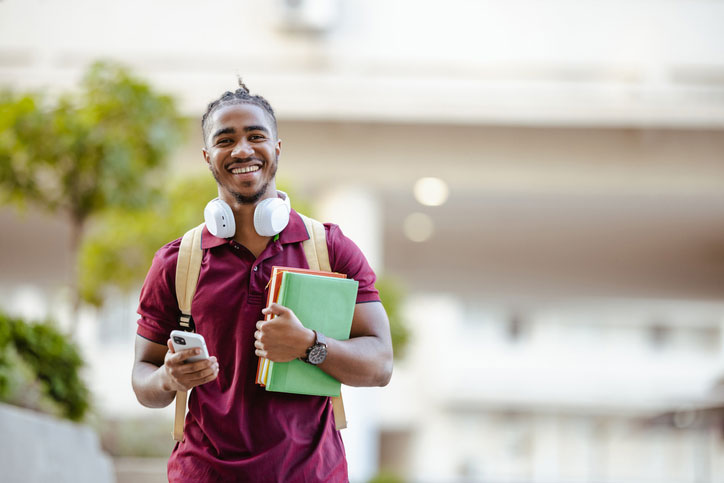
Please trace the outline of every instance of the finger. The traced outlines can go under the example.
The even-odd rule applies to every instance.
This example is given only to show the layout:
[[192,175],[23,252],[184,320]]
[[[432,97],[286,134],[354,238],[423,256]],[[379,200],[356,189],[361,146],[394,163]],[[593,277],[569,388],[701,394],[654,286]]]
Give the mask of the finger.
[[202,371],[214,365],[214,362],[211,361],[211,358],[204,360],[186,363],[182,365],[178,368],[178,374],[191,374]]
[[191,372],[184,372],[188,368],[184,366],[179,370],[174,372],[174,376],[180,385],[191,387],[200,384],[202,380],[213,374],[218,374],[219,370],[218,364],[214,364]]
[[195,385],[201,385],[214,380],[217,379],[218,375],[217,373],[213,373],[197,381],[196,381]]
[[272,303],[267,309],[270,311],[267,313],[271,313],[277,316],[282,315],[289,312],[288,308],[283,306],[276,303]]
[[191,384],[198,384],[207,379],[211,376],[215,377],[218,372],[218,367],[214,366],[209,367],[195,373],[188,378],[188,382]]
[[258,328],[260,331],[262,327],[266,321],[258,321],[256,325],[257,330]]
[[171,338],[167,340],[167,345],[171,353],[175,353],[175,352]]
[[267,352],[263,350],[259,349],[256,349],[255,351],[255,355],[259,357],[263,357],[266,358],[267,356]]
[[254,346],[258,349],[264,349],[264,345],[263,344],[260,340],[256,340],[254,344]]
[[187,349],[180,351],[174,355],[174,358],[177,363],[182,363],[188,359],[192,357],[197,356],[201,354],[201,349],[197,348]]
[[186,381],[181,385],[185,387],[185,390],[189,390],[193,388],[214,380],[218,377],[218,374],[215,373],[207,375],[207,376]]

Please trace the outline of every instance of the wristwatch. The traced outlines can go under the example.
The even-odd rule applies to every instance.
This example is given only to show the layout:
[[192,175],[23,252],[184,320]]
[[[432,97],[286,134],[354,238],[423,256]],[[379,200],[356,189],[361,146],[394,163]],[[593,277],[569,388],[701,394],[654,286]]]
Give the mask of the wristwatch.
[[310,364],[315,365],[321,364],[325,359],[327,355],[326,337],[321,333],[314,330],[315,336],[315,343],[307,349],[306,355],[302,360]]

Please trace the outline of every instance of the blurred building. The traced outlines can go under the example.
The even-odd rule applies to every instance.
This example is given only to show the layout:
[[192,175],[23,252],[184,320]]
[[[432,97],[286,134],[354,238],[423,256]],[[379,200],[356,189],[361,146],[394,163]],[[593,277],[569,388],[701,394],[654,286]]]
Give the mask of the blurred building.
[[[6,0],[0,3],[0,84],[20,89],[45,88],[54,93],[74,86],[87,63],[100,57],[119,59],[161,89],[174,93],[188,117],[199,119],[209,101],[233,87],[238,73],[277,110],[283,147],[279,174],[360,244],[379,273],[398,279],[409,292],[403,314],[414,336],[387,389],[347,389],[350,429],[345,430],[352,479],[362,482],[383,469],[412,481],[704,483],[724,480],[724,440],[716,385],[724,373],[724,34],[724,2],[710,0],[571,2],[317,0],[189,2],[63,2]],[[63,222],[35,215],[23,219],[4,209],[0,283],[2,306],[32,315],[58,313],[65,296],[59,290],[69,270]],[[98,399],[105,412],[131,415],[149,411],[138,406],[129,385],[136,297],[113,298],[101,313],[87,312],[82,329]],[[176,167],[191,171],[201,163],[199,134],[179,148]],[[445,184],[419,183],[420,178],[437,178]]]

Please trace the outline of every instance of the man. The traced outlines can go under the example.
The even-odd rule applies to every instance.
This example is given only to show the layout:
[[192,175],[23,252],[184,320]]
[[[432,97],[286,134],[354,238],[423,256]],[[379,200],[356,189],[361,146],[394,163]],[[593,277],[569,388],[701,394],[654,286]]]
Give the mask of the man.
[[[259,355],[279,363],[304,357],[318,341],[315,333],[303,326],[292,311],[275,304],[265,309],[265,289],[273,265],[308,268],[301,243],[309,237],[300,216],[292,209],[288,225],[277,236],[262,236],[254,228],[254,210],[261,201],[279,196],[274,182],[281,148],[274,111],[264,98],[251,95],[242,83],[241,88],[212,102],[202,120],[204,142],[203,157],[217,182],[219,198],[232,208],[236,231],[231,239],[218,238],[204,228],[202,235],[203,261],[192,309],[196,331],[204,336],[211,358],[186,364],[194,350],[174,352],[168,333],[178,328],[179,311],[175,294],[175,271],[180,239],[165,245],[156,253],[141,294],[132,383],[139,402],[148,407],[165,407],[173,401],[176,392],[192,388],[185,428],[185,440],[176,445],[167,465],[169,481],[347,481],[347,468],[341,436],[335,427],[329,398],[270,392],[254,383]],[[318,367],[344,384],[354,386],[386,386],[392,370],[392,348],[387,316],[374,286],[375,276],[361,252],[334,224],[324,224],[331,267],[360,282],[349,341],[326,339],[327,354]],[[277,316],[270,321],[261,321],[269,311]]]

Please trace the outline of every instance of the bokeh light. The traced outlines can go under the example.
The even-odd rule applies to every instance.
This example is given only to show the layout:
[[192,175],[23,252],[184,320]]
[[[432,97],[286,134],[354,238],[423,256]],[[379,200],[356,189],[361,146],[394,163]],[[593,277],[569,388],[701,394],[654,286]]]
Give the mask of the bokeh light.
[[406,237],[413,242],[424,242],[430,239],[434,232],[434,224],[431,218],[426,214],[417,212],[411,214],[406,217],[403,223],[403,230]]
[[428,206],[439,206],[443,204],[447,201],[449,194],[449,189],[445,181],[435,177],[425,177],[418,179],[414,186],[414,194],[417,201],[423,205]]

